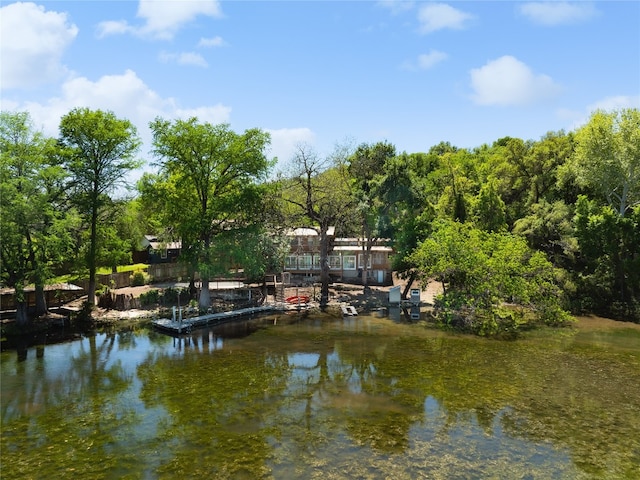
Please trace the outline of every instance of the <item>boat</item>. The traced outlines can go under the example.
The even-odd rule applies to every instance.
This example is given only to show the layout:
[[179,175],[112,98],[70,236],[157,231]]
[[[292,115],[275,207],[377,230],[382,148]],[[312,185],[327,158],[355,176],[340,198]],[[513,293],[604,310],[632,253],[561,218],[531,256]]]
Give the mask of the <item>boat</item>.
[[295,295],[297,296],[292,296],[285,299],[285,302],[291,304],[305,304],[309,302],[311,298],[307,295]]

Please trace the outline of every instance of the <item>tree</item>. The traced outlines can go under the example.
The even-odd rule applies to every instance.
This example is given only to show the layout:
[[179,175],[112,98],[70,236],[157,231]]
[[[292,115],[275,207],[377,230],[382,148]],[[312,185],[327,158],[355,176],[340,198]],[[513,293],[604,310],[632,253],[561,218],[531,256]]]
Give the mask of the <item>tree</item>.
[[384,205],[380,218],[382,235],[393,239],[394,251],[392,267],[401,277],[410,277],[405,289],[402,294],[403,298],[408,294],[415,276],[415,266],[410,260],[410,255],[419,243],[427,237],[430,231],[430,225],[435,216],[435,210],[427,196],[430,192],[429,186],[436,190],[434,185],[428,183],[427,179],[439,167],[439,157],[433,154],[428,155],[420,153],[408,154],[404,152],[387,160],[384,167],[384,173],[376,179],[375,191],[381,205]]
[[22,326],[28,322],[27,307],[25,300],[24,288],[31,283],[35,283],[36,297],[36,314],[46,313],[47,308],[44,297],[44,285],[55,266],[61,263],[70,249],[69,226],[70,219],[63,205],[62,184],[66,174],[57,162],[55,142],[33,129],[29,115],[25,112],[15,113],[1,112],[0,117],[0,198],[2,204],[2,214],[0,218],[2,241],[0,248],[1,282],[15,289],[15,297],[17,309],[16,316],[17,323]]
[[[541,252],[531,251],[523,238],[504,233],[492,233],[484,232],[470,225],[448,220],[435,221],[433,234],[419,246],[412,256],[424,284],[434,278],[443,283],[444,295],[437,305],[437,311],[443,323],[484,335],[490,335],[517,330],[522,323],[526,323],[526,314],[534,314],[538,320],[551,324],[557,324],[565,321],[570,317],[561,307],[561,291],[556,282],[556,271]],[[504,302],[512,303],[520,308],[505,308]]]
[[529,246],[534,249],[545,253],[547,257],[555,266],[567,269],[573,268],[577,246],[577,241],[574,235],[574,230],[572,222],[572,210],[562,201],[558,200],[552,204],[544,200],[531,206],[529,215],[517,220],[514,225],[513,232],[526,238]]
[[640,317],[639,301],[640,297],[640,205],[631,210],[630,215],[621,216],[608,205],[603,206],[582,196],[578,200],[574,219],[575,231],[579,247],[576,269],[580,298],[585,309],[637,321]]
[[366,294],[368,288],[368,265],[372,247],[381,233],[380,217],[384,214],[387,206],[381,202],[375,190],[375,179],[383,174],[386,161],[395,156],[395,146],[385,142],[379,142],[374,145],[361,144],[348,159],[348,171],[352,178],[351,183],[357,211],[361,219],[361,236],[363,241],[362,248],[363,261],[362,282]]
[[487,182],[483,184],[473,206],[473,218],[476,225],[483,230],[490,232],[506,231],[506,209],[504,203],[497,192],[494,179],[490,178]]
[[117,118],[114,113],[97,110],[93,111],[86,108],[76,108],[63,117],[60,124],[60,144],[66,148],[66,166],[72,176],[70,187],[74,201],[82,215],[87,219],[90,226],[90,235],[87,262],[89,273],[88,298],[87,302],[90,307],[95,305],[96,275],[98,246],[98,222],[101,211],[109,202],[109,195],[114,193],[117,188],[126,185],[126,177],[133,170],[141,166],[142,162],[138,161],[135,156],[141,143],[135,127],[130,121]]
[[636,205],[640,203],[640,110],[630,108],[608,112],[600,110],[594,112],[585,126],[578,130],[576,137],[576,148],[570,166],[577,174],[578,179],[581,183],[596,188],[609,205],[621,216],[625,216]]
[[284,199],[312,223],[319,233],[320,252],[321,292],[320,307],[324,308],[328,303],[329,294],[330,270],[328,258],[329,250],[328,230],[332,225],[338,229],[347,223],[347,219],[353,216],[346,164],[346,159],[349,155],[347,146],[337,146],[332,155],[326,158],[321,158],[307,145],[297,145],[297,151],[292,161],[292,176],[286,181],[283,191]]
[[[262,223],[262,194],[265,187],[259,183],[264,180],[272,164],[263,153],[270,142],[269,134],[259,129],[250,129],[241,134],[234,133],[227,124],[214,125],[207,123],[199,123],[196,118],[171,122],[157,117],[150,125],[153,135],[153,152],[158,159],[157,164],[160,168],[160,175],[146,187],[149,194],[154,190],[161,191],[168,221],[182,241],[182,255],[184,260],[196,266],[201,276],[202,286],[199,302],[200,308],[205,309],[210,306],[209,282],[213,274],[227,273],[231,264],[228,259],[246,257],[252,248],[249,239],[255,239],[256,230]],[[217,250],[215,242],[218,237],[227,247],[226,251]]]

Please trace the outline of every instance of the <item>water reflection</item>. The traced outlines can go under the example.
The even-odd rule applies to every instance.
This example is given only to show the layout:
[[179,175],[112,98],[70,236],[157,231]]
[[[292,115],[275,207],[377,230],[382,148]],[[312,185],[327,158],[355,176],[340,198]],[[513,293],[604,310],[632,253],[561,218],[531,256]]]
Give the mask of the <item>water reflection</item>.
[[431,331],[404,320],[396,321],[392,318],[282,315],[231,323],[176,338],[148,330],[93,335],[70,343],[32,348],[23,362],[8,352],[2,353],[2,478],[72,478],[81,470],[84,478],[185,478],[199,475],[208,478],[637,478],[640,473],[640,330],[632,330],[619,338],[598,333],[593,348],[584,332],[548,332],[517,342],[498,342]]

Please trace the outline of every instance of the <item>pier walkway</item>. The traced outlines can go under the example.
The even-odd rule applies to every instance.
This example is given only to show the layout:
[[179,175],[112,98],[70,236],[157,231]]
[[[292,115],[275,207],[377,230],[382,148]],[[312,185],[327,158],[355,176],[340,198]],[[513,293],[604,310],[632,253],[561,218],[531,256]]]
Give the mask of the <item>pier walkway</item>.
[[234,318],[283,309],[278,304],[265,304],[265,305],[209,314],[186,318],[182,318],[181,312],[174,313],[173,318],[161,318],[152,321],[152,325],[160,330],[177,334],[190,332],[192,328],[214,324],[221,323]]

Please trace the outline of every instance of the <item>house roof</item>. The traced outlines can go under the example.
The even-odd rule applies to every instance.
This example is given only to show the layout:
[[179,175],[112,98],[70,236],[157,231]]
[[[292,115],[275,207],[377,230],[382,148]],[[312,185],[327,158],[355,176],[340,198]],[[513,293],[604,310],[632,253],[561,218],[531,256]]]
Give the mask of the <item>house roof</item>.
[[[339,251],[358,252],[362,252],[362,246],[354,245],[337,245],[333,247],[333,251]],[[372,246],[371,249],[372,252],[392,252],[393,248],[389,246]]]
[[[63,291],[80,291],[84,289],[79,286],[73,284],[67,283],[55,283],[57,284],[44,285],[44,291],[54,291],[58,290]],[[0,288],[0,294],[5,295],[12,294],[16,293],[14,288]],[[35,291],[35,285],[29,285],[24,288],[24,292],[31,292]]]
[[[318,236],[319,234],[317,230],[313,228],[305,227],[300,227],[298,228],[292,229],[287,232],[287,236]],[[327,236],[335,236],[335,226],[329,226],[327,232]]]
[[150,242],[150,245],[152,249],[157,250],[165,249],[170,250],[174,250],[181,249],[181,242],[160,242],[154,241],[156,242]]

